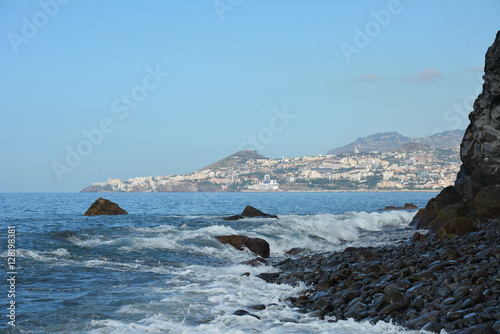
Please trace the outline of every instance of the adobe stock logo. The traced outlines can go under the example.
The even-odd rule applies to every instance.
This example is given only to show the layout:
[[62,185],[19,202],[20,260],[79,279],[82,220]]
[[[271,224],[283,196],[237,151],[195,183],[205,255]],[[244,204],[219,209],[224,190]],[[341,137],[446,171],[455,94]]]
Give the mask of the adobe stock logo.
[[[89,130],[84,128],[81,132],[85,139],[80,140],[75,146],[66,146],[66,155],[63,163],[57,161],[53,161],[51,166],[55,175],[61,183],[64,179],[63,176],[67,173],[71,173],[83,162],[84,158],[89,156],[93,151],[97,147],[103,143],[105,136],[111,134],[116,128],[117,122],[111,118],[105,117],[100,120],[95,128]],[[138,108],[139,104],[147,98],[149,93],[159,87],[168,73],[161,70],[158,64],[155,69],[149,66],[146,67],[147,74],[142,78],[141,84],[133,87],[128,94],[123,94],[111,102],[110,107],[112,113],[117,114],[118,121],[123,121],[129,117],[131,110]]]
[[387,5],[387,8],[379,11],[371,10],[370,14],[373,19],[367,22],[362,29],[357,26],[354,27],[355,34],[352,43],[342,42],[339,46],[346,61],[350,64],[352,61],[352,56],[355,54],[360,54],[362,50],[369,46],[373,39],[380,35],[382,28],[388,27],[394,16],[399,14],[404,10],[399,0],[390,0]]
[[20,46],[26,44],[38,35],[39,31],[49,23],[50,19],[55,17],[59,13],[60,5],[64,5],[70,2],[70,0],[40,0],[38,3],[41,9],[33,14],[30,19],[25,16],[21,17],[22,25],[19,34],[12,32],[7,33],[7,37],[13,50],[17,55],[20,51]]
[[275,134],[281,132],[290,124],[291,120],[295,119],[296,115],[287,112],[286,107],[283,107],[281,111],[276,109],[272,110],[274,115],[269,121],[268,127],[264,127],[255,135],[249,135],[246,140],[240,143],[238,147],[238,151],[243,150],[254,150],[262,152],[265,148],[267,144],[271,143],[275,138]]
[[220,20],[220,21],[224,21],[226,13],[227,12],[233,12],[236,8],[242,4],[243,0],[214,0],[212,4]]

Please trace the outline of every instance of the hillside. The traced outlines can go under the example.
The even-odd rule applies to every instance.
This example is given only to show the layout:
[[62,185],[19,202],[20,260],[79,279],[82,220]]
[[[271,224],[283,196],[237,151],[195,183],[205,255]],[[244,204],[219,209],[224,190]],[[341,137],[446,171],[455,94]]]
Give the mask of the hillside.
[[459,147],[461,141],[463,136],[464,130],[452,130],[425,137],[415,138],[405,136],[395,132],[379,133],[365,137],[359,138],[355,141],[342,147],[332,149],[328,151],[327,155],[333,155],[345,153],[354,152],[356,148],[360,152],[378,151],[381,152],[393,151],[409,147],[405,144],[411,143],[420,144],[419,147],[425,146],[431,148],[449,149]]
[[251,159],[267,159],[267,158],[253,150],[243,150],[235,153],[229,156],[207,166],[199,170],[201,171],[209,169],[213,170],[222,168],[224,167],[229,168],[233,168],[239,165],[244,164]]

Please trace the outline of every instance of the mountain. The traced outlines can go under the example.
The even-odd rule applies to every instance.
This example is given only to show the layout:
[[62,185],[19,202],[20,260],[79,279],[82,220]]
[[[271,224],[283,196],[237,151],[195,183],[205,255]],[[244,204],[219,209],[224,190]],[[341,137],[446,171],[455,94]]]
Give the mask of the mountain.
[[[379,133],[365,137],[359,138],[355,141],[347,145],[328,151],[327,155],[335,155],[355,151],[356,147],[359,152],[379,151],[380,152],[393,151],[401,149],[406,150],[412,147],[421,147],[448,149],[459,147],[465,130],[452,130],[425,137],[415,138],[405,136],[395,132]],[[420,145],[405,145],[410,143],[418,144]]]
[[212,170],[221,168],[225,167],[228,168],[232,168],[238,165],[245,164],[248,160],[253,159],[267,159],[267,158],[253,150],[243,150],[235,153],[229,156],[207,166],[199,170],[213,169]]

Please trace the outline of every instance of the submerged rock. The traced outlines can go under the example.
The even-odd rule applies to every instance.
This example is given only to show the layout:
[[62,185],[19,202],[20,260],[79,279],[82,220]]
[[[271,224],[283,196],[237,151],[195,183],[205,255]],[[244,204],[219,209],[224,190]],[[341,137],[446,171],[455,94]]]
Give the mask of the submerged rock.
[[402,207],[391,206],[387,206],[382,209],[380,209],[380,211],[395,210],[411,210],[418,209],[418,207],[411,203],[404,203],[406,204]]
[[128,214],[128,212],[123,209],[117,204],[106,199],[98,198],[89,208],[84,215],[86,216],[109,215],[115,215]]
[[265,213],[249,205],[248,204],[240,215],[235,215],[222,218],[225,220],[239,220],[245,218],[279,218],[275,215],[273,215]]
[[68,230],[63,230],[65,231],[55,232],[51,233],[51,237],[56,240],[60,240],[59,241],[71,243],[75,241],[81,241],[80,237],[75,232]]
[[224,244],[229,244],[238,250],[243,251],[245,247],[256,254],[264,258],[268,258],[270,254],[270,250],[268,242],[266,240],[258,238],[252,238],[242,235],[227,235],[225,236],[216,236],[215,238],[220,242]]

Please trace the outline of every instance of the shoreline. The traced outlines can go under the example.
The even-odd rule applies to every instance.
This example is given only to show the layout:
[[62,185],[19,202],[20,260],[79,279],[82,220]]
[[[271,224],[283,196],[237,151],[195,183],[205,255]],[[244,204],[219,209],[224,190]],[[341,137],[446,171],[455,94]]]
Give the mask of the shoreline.
[[344,320],[351,318],[357,321],[384,322],[392,321],[410,330],[427,330],[438,334],[443,328],[450,334],[481,333],[497,333],[500,329],[500,275],[500,230],[498,222],[479,223],[480,231],[452,239],[439,239],[430,235],[415,234],[411,241],[402,240],[392,246],[348,248],[341,252],[313,253],[291,256],[276,265],[277,272],[272,282],[280,284],[296,284],[302,281],[309,287],[297,297],[289,297],[289,303],[326,321]]
[[212,192],[178,191],[166,191],[162,192],[152,191],[139,191],[135,192],[117,191],[101,191],[97,192],[89,191],[80,191],[75,193],[136,193],[237,193],[302,193],[419,193],[423,192],[432,193],[439,193],[440,190],[319,190],[288,190],[284,191],[280,190],[276,191],[259,191],[255,190],[233,191],[216,191]]

